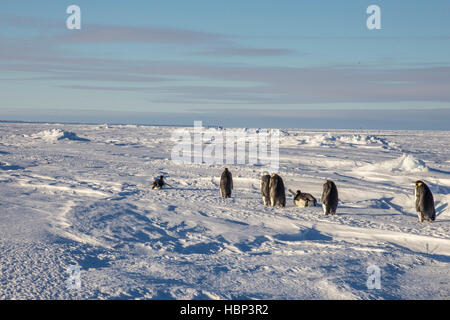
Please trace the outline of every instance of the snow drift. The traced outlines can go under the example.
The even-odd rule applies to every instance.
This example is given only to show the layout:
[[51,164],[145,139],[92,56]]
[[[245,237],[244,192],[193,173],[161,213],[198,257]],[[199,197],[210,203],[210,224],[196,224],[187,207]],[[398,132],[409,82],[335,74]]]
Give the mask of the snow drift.
[[386,161],[367,165],[358,168],[367,171],[379,171],[396,173],[407,172],[426,172],[430,169],[426,165],[424,161],[417,159],[413,156],[408,154],[403,154],[402,156],[396,159]]
[[381,146],[386,147],[390,145],[386,140],[372,135],[362,135],[358,134],[348,135],[333,135],[330,133],[326,133],[328,134],[323,134],[311,136],[305,138],[301,140],[301,144],[306,144],[312,146],[327,146],[358,145],[377,145]]
[[75,141],[81,141],[86,142],[90,141],[89,139],[78,137],[75,133],[61,130],[62,129],[52,129],[50,130],[45,130],[31,135],[31,138],[36,139],[40,139],[44,140],[48,142],[54,142],[65,139]]

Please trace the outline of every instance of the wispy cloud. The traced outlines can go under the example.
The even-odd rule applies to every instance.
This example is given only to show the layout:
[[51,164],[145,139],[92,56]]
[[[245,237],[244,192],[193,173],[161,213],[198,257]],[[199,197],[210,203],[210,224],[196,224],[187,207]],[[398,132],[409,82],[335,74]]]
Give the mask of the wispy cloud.
[[203,51],[197,52],[195,53],[200,55],[215,56],[257,56],[268,57],[273,56],[275,57],[296,54],[300,54],[297,50],[277,48],[260,48],[238,47],[222,47],[220,48],[215,48]]
[[[145,93],[158,95],[159,101],[164,101],[161,94],[166,96],[166,103],[181,102],[187,98],[198,103],[211,103],[211,101],[226,101],[230,103],[275,104],[331,103],[340,102],[368,102],[433,101],[450,102],[450,67],[438,67],[390,69],[382,70],[346,68],[329,68],[312,67],[306,68],[257,66],[165,61],[126,61],[111,59],[55,57],[36,58],[38,57],[0,64],[0,70],[4,72],[21,72],[38,74],[35,78],[31,77],[30,81],[54,80],[67,82],[66,86],[78,89],[120,91],[126,86],[110,86],[106,83],[138,83],[149,86]],[[84,81],[96,81],[99,85],[89,86],[79,84]],[[201,85],[193,83],[216,81],[221,84]],[[182,78],[183,85],[173,83]],[[248,84],[236,86],[236,82]],[[133,86],[125,90],[133,90]]]
[[29,16],[14,16],[0,15],[0,25],[8,26],[18,28],[31,28],[35,30],[45,29],[46,30],[53,28],[53,29],[60,28],[65,25],[61,21],[57,21],[52,19],[40,18]]
[[[76,55],[67,49],[67,45],[116,43],[172,44],[191,52],[193,47],[200,48],[195,54],[215,56],[276,57],[300,53],[293,49],[271,48],[254,48],[239,44],[237,38],[230,35],[173,28],[93,25],[84,25],[81,32],[59,32],[60,26],[50,20],[33,19],[2,16],[0,24],[17,25],[30,28],[56,28],[48,35],[40,34],[23,38],[0,36],[0,71],[9,74],[1,78],[11,80],[16,73],[16,78],[25,81],[57,81],[56,87],[70,88],[76,90],[119,91],[133,91],[148,95],[148,99],[162,103],[182,103],[187,100],[199,104],[215,102],[238,104],[270,104],[274,105],[320,103],[427,101],[450,102],[450,66],[427,65],[419,68],[413,66],[394,69],[385,69],[339,65],[324,67],[290,67],[272,66],[267,61],[263,64],[251,63],[226,63],[222,61],[188,61],[182,53],[171,60],[112,58],[107,55],[100,56],[92,54]],[[85,81],[91,81],[96,84],[86,84]]]
[[226,35],[216,33],[212,33],[182,29],[162,27],[143,27],[125,26],[103,25],[85,25],[79,32],[68,32],[62,35],[58,39],[70,43],[143,43],[184,44],[204,44],[227,41],[231,38]]

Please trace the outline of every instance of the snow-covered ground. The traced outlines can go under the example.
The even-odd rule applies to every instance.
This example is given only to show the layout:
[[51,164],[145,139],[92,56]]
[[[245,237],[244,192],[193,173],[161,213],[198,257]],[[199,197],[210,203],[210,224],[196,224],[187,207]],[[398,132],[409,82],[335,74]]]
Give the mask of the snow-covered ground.
[[[235,188],[231,199],[220,199],[218,187],[219,178],[224,166],[174,163],[171,158],[173,127],[90,125],[20,124],[0,124],[0,299],[346,299],[450,299],[450,133],[440,131],[408,131],[282,130],[280,141],[280,173],[289,189],[311,193],[319,200],[324,179],[334,180],[339,189],[340,203],[337,216],[324,216],[321,207],[296,208],[289,193],[286,208],[264,208],[259,192],[259,181],[262,167],[245,165],[227,165],[233,175]],[[435,196],[437,218],[434,223],[419,223],[414,207],[414,180],[425,180]],[[368,276],[367,267],[377,265],[381,271],[381,289],[367,289]],[[81,267],[81,289],[67,288],[72,275],[67,270],[73,264]],[[151,182],[161,174],[165,175],[173,188],[157,191],[151,190]]]

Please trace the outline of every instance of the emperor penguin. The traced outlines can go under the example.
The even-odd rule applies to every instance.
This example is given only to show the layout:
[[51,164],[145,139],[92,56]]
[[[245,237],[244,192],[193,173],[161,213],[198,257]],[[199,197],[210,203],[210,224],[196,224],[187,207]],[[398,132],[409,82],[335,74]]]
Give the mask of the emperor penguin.
[[160,175],[159,179],[158,179],[153,182],[152,189],[162,189],[165,184],[164,177],[163,175]]
[[270,175],[265,171],[262,176],[261,179],[261,194],[265,206],[269,206],[270,204],[270,190],[269,186],[270,182]]
[[326,180],[323,185],[323,191],[321,199],[322,203],[323,210],[325,215],[329,215],[329,214],[333,215],[337,212],[336,211],[338,204],[338,191],[336,186],[334,182],[330,180]]
[[225,168],[221,176],[220,183],[220,188],[221,194],[223,198],[231,198],[231,194],[233,187],[233,181],[231,172],[226,168]]
[[285,208],[286,202],[285,189],[284,184],[282,178],[278,175],[273,173],[270,179],[269,186],[270,203],[272,207],[276,206],[277,205]]
[[436,216],[435,208],[434,203],[434,199],[431,191],[427,185],[422,181],[415,181],[415,204],[416,210],[418,214],[419,222],[428,221],[434,221]]
[[307,207],[316,206],[317,202],[317,200],[311,194],[307,193],[303,193],[299,190],[298,189],[296,193],[290,189],[289,188],[289,192],[294,195],[294,204],[298,207],[304,208]]

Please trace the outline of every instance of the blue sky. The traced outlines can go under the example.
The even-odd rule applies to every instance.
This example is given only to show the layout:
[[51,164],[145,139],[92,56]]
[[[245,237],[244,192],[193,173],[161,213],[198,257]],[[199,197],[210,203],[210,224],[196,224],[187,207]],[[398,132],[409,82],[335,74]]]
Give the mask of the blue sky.
[[[316,1],[219,1],[209,0],[187,1],[45,1],[4,0],[1,4],[0,19],[0,120],[17,120],[152,123],[159,124],[188,124],[193,119],[230,126],[239,125],[258,127],[262,124],[275,126],[322,127],[450,129],[450,2],[445,0],[429,1],[378,0]],[[82,30],[66,30],[66,9],[71,3],[81,7]],[[381,7],[381,30],[368,30],[366,26],[366,8],[373,3]],[[390,121],[383,121],[384,116],[390,117]]]

